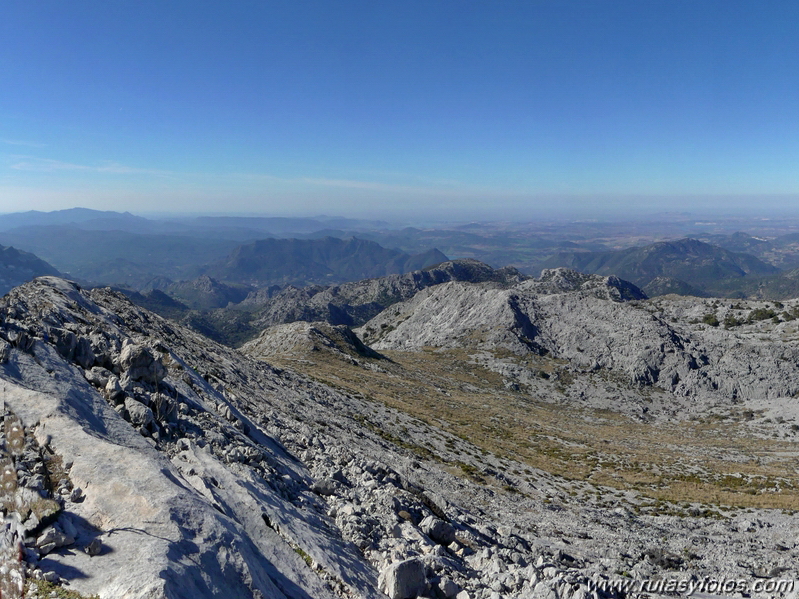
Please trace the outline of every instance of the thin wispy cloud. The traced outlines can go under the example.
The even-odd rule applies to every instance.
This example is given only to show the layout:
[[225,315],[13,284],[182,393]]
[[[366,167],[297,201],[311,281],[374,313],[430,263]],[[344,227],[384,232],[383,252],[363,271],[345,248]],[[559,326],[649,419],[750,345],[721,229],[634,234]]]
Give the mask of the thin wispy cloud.
[[459,181],[453,180],[440,180],[430,181],[428,185],[417,185],[353,179],[342,179],[319,177],[281,177],[273,175],[260,173],[231,173],[223,175],[219,175],[215,178],[232,179],[256,182],[294,185],[301,184],[315,186],[381,192],[432,195],[448,195],[467,192],[479,193],[486,192],[495,192],[498,190],[469,186]]
[[0,139],[0,143],[16,146],[22,146],[36,148],[42,148],[46,147],[46,144],[39,143],[19,140],[5,139]]
[[[158,169],[142,168],[111,161],[95,164],[86,164],[26,155],[12,155],[9,168],[16,171],[36,173],[82,173],[100,175],[142,175],[180,180],[185,184],[208,185],[231,184],[235,186],[242,184],[260,187],[286,186],[293,187],[297,185],[346,189],[377,193],[406,194],[410,196],[432,196],[445,197],[466,194],[507,194],[509,190],[501,190],[469,185],[459,181],[436,179],[422,182],[418,176],[410,176],[414,181],[410,183],[387,182],[378,180],[333,178],[308,176],[286,177],[262,173],[235,172],[231,173],[197,172],[180,172]],[[392,178],[396,179],[399,173],[394,173]]]
[[164,176],[170,176],[176,174],[169,171],[154,169],[145,169],[129,166],[114,162],[108,162],[98,165],[88,165],[73,163],[51,159],[24,156],[15,158],[18,160],[10,165],[11,169],[23,171],[48,172],[69,171],[80,171],[84,172],[127,175],[144,174]]
[[[432,186],[424,186],[397,184],[367,181],[340,179],[318,178],[302,178],[297,181],[308,184],[332,187],[337,187],[382,192],[445,195],[449,195],[455,193],[462,193],[464,189],[457,189]],[[454,182],[449,182],[450,185]]]

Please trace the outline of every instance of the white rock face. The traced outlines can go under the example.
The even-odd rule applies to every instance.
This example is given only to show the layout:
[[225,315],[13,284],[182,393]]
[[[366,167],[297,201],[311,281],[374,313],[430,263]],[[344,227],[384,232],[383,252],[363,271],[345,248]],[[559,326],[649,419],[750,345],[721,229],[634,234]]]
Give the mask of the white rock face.
[[[36,339],[28,351],[13,350],[0,370],[3,403],[58,455],[70,462],[69,481],[86,495],[80,503],[68,503],[68,512],[77,532],[76,546],[91,551],[57,551],[65,539],[52,527],[38,539],[49,555],[38,565],[71,582],[73,589],[106,597],[146,598],[251,597],[329,597],[335,593],[326,578],[359,597],[378,597],[375,572],[352,545],[329,533],[323,518],[314,512],[314,505],[292,504],[294,494],[311,479],[306,470],[260,430],[256,436],[264,445],[251,441],[226,420],[213,416],[212,401],[226,399],[198,375],[170,358],[174,368],[164,387],[165,366],[154,358],[154,339],[133,344],[120,318],[72,285],[57,279],[38,280],[4,305],[13,306],[23,296],[38,307],[25,315],[12,306],[15,318],[4,312],[4,327],[40,319],[42,331],[56,323],[72,327],[87,339],[95,332],[97,354],[106,366],[121,373],[135,372],[124,403],[130,423],[125,422],[102,393],[119,393],[119,384],[92,387],[78,364],[68,363],[52,344]],[[186,402],[199,420],[182,422],[195,433],[180,437],[185,449],[178,452],[178,434],[170,435],[168,422],[159,422],[145,402],[158,397],[156,385]],[[248,460],[269,466],[256,471],[228,464],[227,453],[235,447]],[[111,302],[111,307],[122,312],[135,309],[119,297],[99,290],[94,295]],[[299,547],[325,570],[324,576],[309,566],[295,548]],[[218,446],[209,445],[204,433],[212,433],[221,440]],[[142,435],[149,426],[160,441]]]
[[[116,597],[184,597],[201,596],[231,590],[249,597],[255,589],[282,596],[265,571],[266,564],[235,522],[222,517],[209,505],[186,493],[171,468],[146,441],[129,427],[113,423],[115,414],[100,402],[86,404],[64,402],[56,388],[47,393],[33,391],[4,382],[6,404],[27,422],[38,422],[51,438],[51,447],[62,455],[79,456],[69,473],[73,483],[86,490],[86,501],[70,506],[70,512],[79,524],[79,541],[87,544],[97,535],[103,546],[102,556],[93,558],[80,551],[48,556],[46,565],[66,580],[81,572],[76,587],[84,592]],[[204,554],[216,556],[199,566],[191,557]],[[239,582],[225,579],[224,571],[235,572]],[[72,393],[73,401],[87,398]],[[64,409],[74,417],[62,415]],[[99,535],[91,527],[100,528]]]
[[410,300],[390,307],[366,324],[358,331],[364,342],[376,349],[416,350],[426,346],[449,348],[462,346],[465,338],[479,333],[496,346],[519,346],[519,341],[514,332],[498,327],[497,323],[512,325],[516,317],[510,303],[511,291],[497,287],[454,282],[450,282],[423,290]]

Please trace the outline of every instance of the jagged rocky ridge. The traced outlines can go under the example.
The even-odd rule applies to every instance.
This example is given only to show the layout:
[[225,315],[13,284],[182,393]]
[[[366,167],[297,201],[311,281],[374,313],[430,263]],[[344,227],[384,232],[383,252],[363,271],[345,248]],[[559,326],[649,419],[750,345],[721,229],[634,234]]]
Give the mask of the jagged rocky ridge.
[[[623,573],[651,577],[676,568],[683,577],[794,574],[796,526],[791,517],[765,511],[718,521],[700,518],[636,517],[626,510],[570,505],[563,499],[573,487],[567,481],[533,470],[533,483],[514,474],[521,465],[487,455],[472,463],[486,474],[521,490],[515,495],[450,474],[445,465],[478,453],[467,442],[361,397],[343,394],[288,371],[278,370],[132,305],[124,296],[102,288],[87,292],[62,279],[43,278],[16,289],[0,303],[0,375],[7,423],[18,417],[23,428],[23,449],[14,457],[16,506],[51,500],[50,511],[7,510],[6,543],[25,543],[20,569],[33,576],[65,581],[75,590],[107,597],[384,597],[521,597],[577,599],[616,595],[600,589],[603,581]],[[608,304],[634,290],[619,282],[589,278],[572,291]],[[407,443],[428,444],[439,455],[437,460],[423,460],[403,449]],[[701,561],[688,565],[682,547],[702,551]],[[564,272],[547,283],[552,288],[573,286]],[[4,444],[11,448],[16,433],[4,427]],[[760,545],[752,545],[749,530],[756,530]],[[594,489],[613,498],[612,490]]]
[[363,324],[392,304],[409,299],[421,290],[450,281],[466,281],[474,283],[489,282],[502,286],[512,285],[527,278],[512,267],[494,269],[474,259],[445,261],[429,268],[408,273],[329,286],[312,286],[300,288],[290,286],[276,293],[266,290],[255,292],[242,302],[241,306],[255,310],[254,325],[260,329],[277,324],[299,321],[313,322],[323,321],[336,325],[357,326]]
[[[676,318],[672,313],[677,304],[668,299],[648,304],[637,301],[645,297],[637,288],[614,277],[583,275],[562,268],[542,272],[541,279],[526,280],[508,288],[488,284],[476,285],[454,282],[427,289],[405,302],[394,305],[357,330],[365,342],[378,351],[389,349],[414,350],[427,346],[446,348],[458,347],[501,348],[515,353],[542,352],[566,360],[575,372],[611,371],[620,374],[632,384],[657,386],[674,396],[675,406],[692,404],[699,400],[732,402],[746,398],[790,398],[799,392],[799,348],[768,338],[764,339],[715,326],[686,326],[686,318]],[[709,310],[702,299],[686,299],[684,306],[692,306],[696,323]],[[732,304],[718,312],[722,321]]]
[[[416,271],[334,285],[311,285],[304,287],[273,285],[252,291],[241,301],[233,304],[233,299],[241,299],[242,287],[226,285],[205,276],[191,282],[177,284],[167,280],[153,280],[153,290],[139,293],[121,289],[134,303],[168,318],[176,320],[211,338],[229,345],[237,346],[257,336],[266,327],[299,321],[312,322],[324,321],[334,325],[360,326],[391,304],[410,298],[421,289],[453,280],[476,282],[491,281],[505,285],[517,283],[526,277],[511,267],[494,269],[474,259],[448,261]],[[190,308],[210,308],[222,305],[228,307],[201,312]],[[182,301],[177,301],[161,290],[165,291]]]

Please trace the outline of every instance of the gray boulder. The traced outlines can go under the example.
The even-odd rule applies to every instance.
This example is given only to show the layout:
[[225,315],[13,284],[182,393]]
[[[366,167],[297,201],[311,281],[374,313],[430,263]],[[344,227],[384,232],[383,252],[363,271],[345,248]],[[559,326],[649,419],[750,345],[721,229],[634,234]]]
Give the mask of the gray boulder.
[[430,539],[442,545],[449,545],[455,541],[455,530],[453,526],[434,516],[428,516],[420,522],[419,527]]
[[111,375],[108,380],[105,386],[105,392],[107,397],[116,404],[120,404],[124,401],[126,394],[121,385],[119,380],[115,375]]
[[445,598],[450,599],[457,596],[461,590],[458,584],[457,584],[450,578],[445,577],[440,580],[438,585],[438,589]]
[[162,363],[154,357],[152,353],[147,347],[131,342],[127,342],[122,349],[120,356],[120,365],[130,381],[142,381],[152,383],[156,385],[162,381],[166,373],[166,370]]
[[150,408],[132,398],[129,397],[125,399],[125,407],[129,415],[131,424],[138,427],[149,427],[154,421],[154,414]]
[[423,562],[417,558],[409,559],[392,563],[381,572],[377,587],[391,599],[412,599],[426,593],[428,589]]
[[332,496],[337,494],[340,488],[339,484],[334,480],[330,478],[325,478],[316,482],[311,486],[311,490],[315,493],[322,496]]
[[55,549],[73,544],[75,540],[74,536],[67,534],[57,525],[53,525],[45,530],[37,539],[35,544],[43,554],[47,554]]
[[105,388],[113,375],[111,372],[104,368],[99,366],[94,366],[86,371],[85,374],[86,379],[95,386],[101,388]]

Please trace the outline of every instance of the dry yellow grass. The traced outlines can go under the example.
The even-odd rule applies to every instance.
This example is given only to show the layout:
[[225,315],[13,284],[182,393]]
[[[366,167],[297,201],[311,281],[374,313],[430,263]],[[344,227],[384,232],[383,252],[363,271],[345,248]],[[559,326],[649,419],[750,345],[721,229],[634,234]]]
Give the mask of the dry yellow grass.
[[[773,439],[760,439],[748,434],[743,426],[712,419],[671,424],[662,422],[647,424],[607,410],[593,410],[559,402],[556,385],[569,384],[563,378],[553,385],[549,401],[505,389],[501,375],[474,364],[465,350],[429,351],[415,352],[385,352],[394,364],[379,363],[387,372],[377,372],[342,361],[326,351],[303,356],[270,357],[270,361],[293,368],[326,383],[402,411],[469,441],[478,448],[566,478],[637,491],[656,500],[733,506],[799,509],[799,454],[794,443]],[[529,357],[526,365],[545,372],[556,372],[563,364],[547,358]]]

